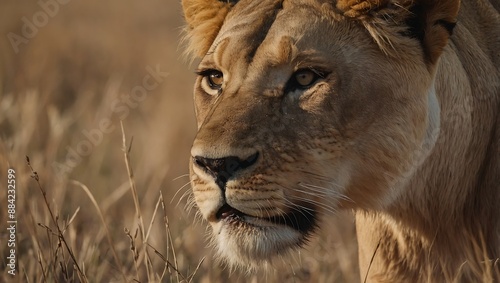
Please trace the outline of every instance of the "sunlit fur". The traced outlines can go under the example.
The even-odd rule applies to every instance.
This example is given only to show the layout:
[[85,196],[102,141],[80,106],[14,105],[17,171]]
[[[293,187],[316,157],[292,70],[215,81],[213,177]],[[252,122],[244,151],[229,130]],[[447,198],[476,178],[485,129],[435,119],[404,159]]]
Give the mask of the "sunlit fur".
[[[201,59],[198,69],[200,74],[195,85],[195,108],[199,128],[191,152],[192,157],[217,158],[235,156],[243,160],[258,152],[256,163],[232,176],[223,189],[219,187],[212,176],[198,165],[192,163],[190,175],[194,200],[201,215],[212,226],[212,240],[220,256],[229,264],[246,270],[266,265],[274,256],[282,256],[299,247],[327,221],[326,217],[341,209],[355,210],[361,277],[369,282],[442,282],[450,278],[460,281],[475,281],[486,278],[479,270],[495,270],[495,261],[500,255],[500,125],[498,112],[500,107],[500,21],[498,0],[465,0],[459,5],[459,0],[244,0],[238,1],[182,0],[187,23],[187,51]],[[302,88],[290,85],[295,72],[304,69],[314,71],[319,76],[312,85]],[[225,80],[219,91],[211,89],[205,74],[212,70],[220,72]],[[241,212],[241,216],[222,219],[217,213],[225,204]],[[298,225],[298,218],[309,220],[311,225]]]

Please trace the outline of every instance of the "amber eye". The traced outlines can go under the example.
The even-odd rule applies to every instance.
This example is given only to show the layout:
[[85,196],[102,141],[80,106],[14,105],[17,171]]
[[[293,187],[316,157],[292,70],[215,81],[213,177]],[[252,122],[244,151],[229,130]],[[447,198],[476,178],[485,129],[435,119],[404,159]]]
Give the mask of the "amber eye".
[[212,70],[206,77],[209,87],[215,90],[216,88],[217,90],[221,88],[224,81],[223,75],[222,72],[214,70]]
[[216,95],[220,93],[221,93],[224,80],[223,73],[220,71],[213,69],[208,69],[199,71],[195,72],[201,77],[201,87],[204,91],[210,95]]
[[294,75],[295,80],[298,85],[299,86],[303,88],[308,87],[311,85],[317,80],[318,76],[316,73],[309,69],[304,69],[296,72]]

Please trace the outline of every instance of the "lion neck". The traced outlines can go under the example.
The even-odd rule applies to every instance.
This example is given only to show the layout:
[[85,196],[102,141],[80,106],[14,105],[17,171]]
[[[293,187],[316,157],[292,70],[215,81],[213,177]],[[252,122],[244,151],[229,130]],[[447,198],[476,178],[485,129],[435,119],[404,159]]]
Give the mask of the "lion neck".
[[[358,237],[361,277],[362,281],[368,273],[367,282],[444,282],[461,276],[462,280],[472,280],[467,271],[485,266],[467,266],[469,262],[485,262],[500,256],[500,224],[498,206],[500,202],[500,193],[498,189],[498,175],[500,171],[498,162],[499,132],[498,97],[491,96],[491,101],[478,100],[471,91],[473,84],[468,77],[453,86],[441,82],[451,81],[447,76],[462,76],[447,68],[453,59],[449,54],[444,54],[442,60],[446,63],[439,66],[435,86],[429,92],[429,108],[427,137],[419,161],[412,172],[408,173],[404,181],[396,184],[403,193],[381,210],[356,211],[356,225]],[[481,125],[495,125],[489,129]]]

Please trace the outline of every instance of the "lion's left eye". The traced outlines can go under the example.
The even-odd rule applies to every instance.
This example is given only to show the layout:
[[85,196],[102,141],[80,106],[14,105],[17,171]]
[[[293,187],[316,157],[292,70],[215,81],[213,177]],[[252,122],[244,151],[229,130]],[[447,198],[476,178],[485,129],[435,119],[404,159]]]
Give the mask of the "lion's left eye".
[[294,75],[295,80],[299,86],[303,87],[307,87],[311,85],[317,80],[318,76],[318,75],[311,70],[305,69],[306,70],[301,70],[297,71]]
[[317,71],[313,69],[307,68],[309,69],[301,69],[295,72],[290,79],[286,87],[288,91],[299,89],[305,90],[306,89],[310,87],[320,78],[324,78],[324,76],[322,72]]

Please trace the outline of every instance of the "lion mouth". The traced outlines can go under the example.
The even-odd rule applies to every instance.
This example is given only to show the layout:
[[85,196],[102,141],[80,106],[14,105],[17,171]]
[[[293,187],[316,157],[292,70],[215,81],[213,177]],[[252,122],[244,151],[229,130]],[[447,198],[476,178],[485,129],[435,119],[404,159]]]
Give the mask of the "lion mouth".
[[243,218],[246,214],[234,208],[227,204],[225,204],[217,211],[216,216],[217,220],[242,220]]
[[225,221],[230,224],[242,223],[249,224],[256,226],[261,226],[256,223],[270,223],[276,225],[281,225],[286,226],[303,233],[306,234],[312,231],[316,225],[316,214],[314,210],[300,206],[293,209],[288,213],[281,215],[277,215],[269,217],[258,217],[246,214],[233,207],[226,203],[220,208],[216,214],[217,221]]

